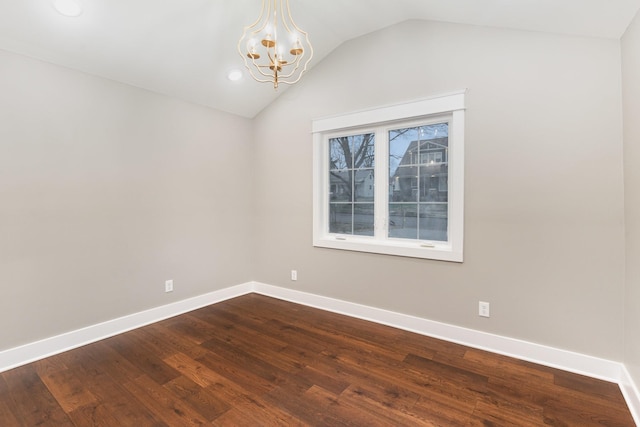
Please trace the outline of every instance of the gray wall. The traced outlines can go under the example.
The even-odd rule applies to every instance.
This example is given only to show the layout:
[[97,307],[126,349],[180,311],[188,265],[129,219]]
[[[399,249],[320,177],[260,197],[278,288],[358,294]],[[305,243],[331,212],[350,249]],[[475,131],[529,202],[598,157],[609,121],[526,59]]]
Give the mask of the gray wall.
[[638,119],[640,115],[640,13],[632,23],[622,39],[622,80],[624,115],[624,157],[626,240],[626,300],[625,312],[626,316],[625,333],[625,364],[633,377],[636,384],[640,384],[640,247],[640,123]]
[[[251,121],[2,51],[0,51],[0,310],[0,350],[250,280],[252,276],[249,260],[252,182],[250,178]],[[164,294],[164,280],[175,279],[175,292]]]
[[[400,24],[342,45],[252,122],[92,76],[0,51],[0,261],[1,280],[0,321],[13,327],[0,327],[0,350],[253,279],[264,282],[621,361],[624,353],[624,226],[620,47],[618,41],[570,37],[417,21]],[[467,87],[465,263],[459,264],[312,248],[311,142],[310,125],[313,118],[420,98]],[[627,360],[638,373],[638,342],[627,328]],[[637,59],[637,29],[625,37],[625,63]],[[633,181],[632,171],[627,174],[627,224],[632,234]],[[491,301],[492,318],[477,317],[477,301]],[[637,85],[637,68],[625,64],[625,86]],[[627,150],[639,131],[627,120]],[[627,306],[628,321],[638,323],[638,307]],[[174,278],[176,292],[164,294],[163,282]],[[628,115],[638,111],[631,96],[624,99]],[[638,293],[637,282],[628,274],[627,291]],[[299,281],[289,281],[290,269],[299,271]],[[629,260],[638,251],[628,239]]]
[[[624,224],[620,46],[616,41],[438,23],[409,21],[345,43],[314,68],[306,77],[255,119],[256,237],[256,280],[547,345],[616,360],[623,360]],[[460,264],[312,248],[312,149],[310,126],[314,118],[426,97],[463,88],[469,88],[466,129],[465,262]],[[477,317],[479,299],[491,302],[491,319]],[[289,281],[289,270],[298,269],[298,282]]]

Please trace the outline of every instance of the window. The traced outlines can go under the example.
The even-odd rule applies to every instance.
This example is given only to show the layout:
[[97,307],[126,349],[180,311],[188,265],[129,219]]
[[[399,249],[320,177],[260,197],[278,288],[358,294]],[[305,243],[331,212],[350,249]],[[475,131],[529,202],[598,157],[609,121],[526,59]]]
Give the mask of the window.
[[314,145],[314,246],[413,257],[462,262],[463,256],[464,120],[464,91],[452,94],[414,102],[313,121]]

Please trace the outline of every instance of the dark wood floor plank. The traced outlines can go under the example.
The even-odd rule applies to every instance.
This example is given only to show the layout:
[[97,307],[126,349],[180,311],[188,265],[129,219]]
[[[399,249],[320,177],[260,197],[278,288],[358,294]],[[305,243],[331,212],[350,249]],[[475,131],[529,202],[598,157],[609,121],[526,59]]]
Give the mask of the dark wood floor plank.
[[470,407],[465,404],[461,405],[457,405],[457,399],[447,395],[435,392],[428,396],[422,396],[410,411],[414,418],[420,421],[419,425],[451,426],[467,426],[471,424],[471,418],[475,405]]
[[181,373],[182,376],[187,378],[203,388],[207,387],[213,384],[227,382],[226,378],[197,361],[181,353],[178,353],[165,359],[164,362],[166,363],[177,371]]
[[[325,346],[332,345],[339,348],[345,340],[358,345],[353,345],[363,351],[369,351],[375,349],[376,353],[400,360],[405,356],[402,352],[397,352],[395,343],[404,331],[393,328],[380,329],[378,325],[360,319],[350,318],[349,322],[344,323],[344,316],[307,307],[300,306],[295,310],[296,320],[294,329],[306,341],[313,337]],[[292,304],[274,299],[269,299],[268,303],[273,306],[273,313],[270,318],[280,319],[288,327],[292,326],[291,317],[287,317],[286,310],[280,317],[279,313]],[[257,296],[255,303],[260,304],[260,296]],[[266,323],[260,317],[260,323]],[[250,313],[245,310],[246,315]],[[246,317],[255,317],[255,315]]]
[[128,390],[131,394],[157,418],[165,422],[171,426],[202,426],[207,424],[207,419],[193,409],[181,399],[159,384],[149,377],[145,375],[139,377],[135,380],[124,384],[124,388]]
[[[390,396],[386,393],[378,394],[374,392],[365,392],[364,388],[356,385],[350,387],[341,394],[337,403],[353,408],[358,408],[360,413],[365,412],[373,416],[381,425],[408,426],[412,426],[419,422],[412,414],[407,413],[409,408],[414,406],[416,402],[412,402],[408,409],[404,407],[408,402],[402,402],[402,398],[408,398],[413,401],[412,396]],[[397,398],[398,402],[394,402]]]
[[359,422],[358,418],[353,416],[340,416],[339,411],[334,410],[338,403],[339,394],[333,393],[318,385],[314,385],[304,393],[304,398],[308,405],[316,413],[317,421],[314,425],[325,426],[352,426]]
[[[296,372],[302,369],[304,366],[297,357],[289,357],[288,354],[282,352],[290,345],[283,341],[261,331],[257,331],[253,328],[241,325],[235,325],[226,320],[220,318],[216,316],[208,316],[206,322],[217,330],[221,331],[215,339],[210,341],[213,343],[222,341],[236,349],[243,350],[262,360],[269,360],[273,366],[287,372]],[[201,346],[211,348],[209,343],[203,343]]]
[[566,388],[582,393],[588,394],[595,397],[601,397],[604,399],[614,399],[618,397],[620,392],[619,387],[615,384],[608,382],[591,378],[584,376],[559,370],[554,373],[554,384]]
[[[132,426],[144,425],[146,424],[137,424],[138,421],[129,420],[128,422],[120,417],[118,417],[118,413],[114,412],[113,407],[102,402],[95,402],[95,403],[81,407],[73,411],[68,414],[71,419],[76,426],[102,426],[106,427],[111,426]],[[154,422],[150,420],[147,425],[150,425]]]
[[285,426],[289,427],[306,426],[308,425],[298,418],[275,406],[267,404],[259,398],[252,398],[251,400],[241,403],[212,422],[212,426],[246,427],[265,426]]
[[314,402],[306,398],[306,394],[309,389],[304,390],[299,388],[288,386],[276,388],[262,397],[263,401],[272,406],[277,408],[285,413],[291,414],[301,421],[309,425],[318,425],[326,419],[325,414],[314,405]]
[[554,417],[561,420],[579,420],[578,425],[631,425],[632,420],[625,403],[618,401],[611,401],[606,399],[594,398],[588,394],[578,393],[574,390],[565,389],[556,387],[552,396],[544,401],[544,407],[545,415],[554,414]]
[[483,375],[458,367],[423,358],[415,355],[409,354],[405,359],[405,363],[409,366],[414,369],[416,373],[438,384],[446,384],[455,387],[463,387],[481,393],[484,391],[489,380],[488,376]]
[[165,345],[169,345],[176,351],[174,352],[184,354],[194,359],[202,356],[209,351],[199,346],[201,342],[195,343],[192,340],[169,328],[165,321],[154,324],[145,327],[146,331],[157,339],[164,341]]
[[553,383],[554,379],[554,373],[547,370],[541,370],[539,365],[501,355],[496,355],[485,351],[474,349],[469,349],[457,363],[452,363],[451,359],[448,359],[449,363],[454,364],[464,369],[477,372],[482,375],[488,375],[497,378],[504,373],[507,378],[518,381],[530,381],[544,383]]
[[64,356],[60,355],[56,355],[51,357],[50,357],[34,362],[34,366],[37,372],[41,377],[49,374],[58,372],[68,370],[68,366],[64,363]]
[[544,425],[544,419],[536,414],[526,414],[519,411],[511,411],[511,408],[498,405],[494,402],[479,402],[471,420],[471,425],[492,426],[508,426],[531,427],[538,427]]
[[[209,368],[198,360],[191,359],[185,355],[177,354],[165,360],[168,364],[180,372],[184,376],[169,383],[169,385],[181,379],[186,380],[204,389],[206,393],[214,395],[221,404],[231,407],[240,403],[252,402],[251,396],[255,394],[256,388],[252,387],[244,388],[234,381],[232,374],[230,379],[223,375]],[[247,381],[241,381],[245,384],[257,384],[257,382],[252,382],[253,378],[249,378]],[[273,389],[273,387],[269,387],[264,391]]]
[[183,315],[172,318],[165,321],[169,329],[179,334],[186,339],[190,340],[198,345],[210,339],[216,335],[217,331],[214,330],[206,323],[189,313]]
[[11,410],[5,402],[0,402],[0,425],[5,426],[14,426],[20,425],[19,421]]
[[170,341],[166,341],[151,332],[150,328],[140,328],[132,332],[131,336],[134,338],[133,343],[139,347],[144,347],[149,351],[159,358],[163,359],[177,353],[178,350],[174,347]]
[[96,402],[96,398],[84,386],[81,380],[75,375],[73,371],[65,370],[61,370],[56,372],[52,372],[45,375],[40,375],[41,379],[46,386],[65,412],[68,413],[80,407],[88,405]]
[[[285,384],[294,377],[299,368],[295,366],[295,372],[292,372],[286,368],[281,368],[282,360],[275,359],[264,355],[264,351],[256,347],[255,352],[249,342],[242,344],[240,340],[230,342],[216,338],[203,343],[202,346],[209,349],[213,352],[222,357],[230,363],[239,364],[243,369],[251,372],[269,383],[279,386]],[[313,385],[309,384],[307,388]]]
[[211,388],[204,388],[185,377],[180,377],[164,385],[164,387],[191,407],[199,414],[209,421],[216,419],[227,411],[232,408],[232,404],[227,402],[218,390]]
[[61,407],[43,383],[38,375],[34,365],[30,364],[22,367],[17,368],[2,374],[9,391],[9,400],[6,404],[11,408],[13,413],[22,425],[29,426],[73,426],[73,424]]
[[[128,364],[116,355],[116,359],[98,357],[104,353],[119,355],[112,350],[103,341],[62,354],[67,365],[81,380],[85,389],[97,398],[97,402],[77,409],[70,414],[71,418],[79,425],[128,426],[136,427],[141,426],[168,426],[137,401],[136,397],[123,387],[123,383],[130,378],[136,378],[145,374],[138,370],[135,375],[129,366],[122,368],[113,366],[120,364],[124,365]],[[114,379],[112,373],[118,374]],[[120,372],[127,372],[126,376]]]
[[273,389],[277,385],[268,379],[265,379],[248,369],[244,369],[242,361],[229,359],[221,356],[213,352],[210,352],[204,356],[196,360],[208,368],[218,373],[237,386],[241,390],[245,390],[252,394],[261,395]]
[[[589,408],[585,413],[595,413],[601,415],[608,414],[614,418],[619,415],[622,419],[624,414],[630,417],[626,403],[620,393],[613,399],[591,394],[588,387],[581,391],[543,382],[519,382],[499,377],[491,378],[488,388],[492,394],[506,396],[515,400],[530,402],[548,409],[557,414],[562,412],[571,413],[578,413],[584,408]],[[584,379],[587,381],[600,382],[595,379]]]
[[339,378],[334,375],[332,375],[328,372],[324,372],[312,366],[306,366],[298,375],[306,379],[306,381],[335,395],[341,394],[350,384],[350,382]]
[[155,354],[152,350],[141,344],[140,340],[135,337],[133,332],[106,339],[105,344],[109,346],[117,352],[131,364],[150,377],[159,384],[163,384],[178,377],[179,373],[164,363],[160,357]]
[[181,315],[0,374],[0,427],[44,425],[59,426],[172,426],[194,425],[237,426],[553,426],[633,426],[633,420],[617,385],[447,342],[255,294],[250,294]]
[[12,399],[9,393],[9,388],[6,383],[4,379],[3,375],[0,374],[0,426],[7,426],[20,425],[19,421],[12,409],[12,404],[11,406]]
[[500,425],[511,423],[517,425],[528,426],[543,425],[543,407],[536,404],[525,400],[514,398],[508,395],[488,392],[480,398],[479,398],[472,417]]
[[83,348],[83,353],[89,357],[89,361],[84,361],[80,363],[74,362],[70,362],[70,370],[81,369],[90,369],[91,366],[99,367],[100,372],[104,373],[117,382],[122,383],[132,380],[144,374],[137,366],[132,363],[106,343],[106,341],[102,341]]

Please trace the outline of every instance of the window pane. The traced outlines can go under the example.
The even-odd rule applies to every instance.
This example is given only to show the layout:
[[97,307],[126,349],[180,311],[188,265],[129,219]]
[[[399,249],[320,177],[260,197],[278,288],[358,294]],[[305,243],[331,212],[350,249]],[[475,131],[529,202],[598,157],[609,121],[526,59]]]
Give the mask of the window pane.
[[[445,162],[447,161],[448,151],[447,123],[420,127],[422,137],[419,141],[420,151],[420,164],[435,164]],[[432,139],[429,139],[428,135],[432,135]]]
[[420,202],[448,202],[448,179],[447,164],[437,164],[439,165],[421,166],[420,171],[419,198]]
[[389,204],[389,237],[396,238],[401,238],[416,239],[418,236],[417,228],[418,220],[417,216],[418,204],[408,203],[404,204]]
[[375,189],[374,182],[375,178],[374,171],[375,161],[374,154],[375,134],[369,133],[328,139],[330,160],[329,169],[329,233],[364,235],[369,236],[374,236],[374,199]]
[[361,204],[359,203],[354,205],[354,235],[374,236],[374,204]]
[[388,237],[426,240],[447,241],[448,209],[448,123],[439,123],[409,128],[398,129],[389,131],[389,222]]
[[390,176],[394,175],[397,168],[400,164],[405,165],[409,165],[419,163],[418,158],[419,152],[415,149],[415,145],[410,148],[412,141],[419,140],[419,135],[418,128],[408,128],[404,129],[394,130],[389,131],[389,154]]
[[352,202],[352,190],[351,183],[352,181],[351,176],[354,171],[330,171],[330,186],[329,191],[330,201],[333,202],[345,201]]
[[336,138],[330,139],[329,145],[330,153],[330,170],[339,170],[346,169],[348,166],[346,158],[346,154],[350,152],[349,145],[349,139],[346,137],[342,137],[340,138]]
[[404,166],[396,169],[395,175],[391,177],[391,202],[416,202],[418,197],[419,191],[418,167],[411,167],[413,166],[405,167]]
[[353,169],[368,168],[374,168],[374,134],[363,134],[349,137],[351,141],[351,154],[353,161]]
[[349,203],[344,204],[330,203],[329,222],[329,233],[352,234],[353,230],[353,214],[352,216],[353,205]]
[[439,179],[439,189],[440,193],[447,193],[446,199],[448,202],[448,174],[444,175],[441,175]]
[[448,203],[426,203],[424,204],[420,204],[419,227],[419,239],[423,240],[442,241],[447,241],[448,239],[447,233],[448,221]]
[[372,202],[374,199],[374,194],[375,190],[374,185],[374,169],[363,169],[355,171],[354,188],[354,202]]

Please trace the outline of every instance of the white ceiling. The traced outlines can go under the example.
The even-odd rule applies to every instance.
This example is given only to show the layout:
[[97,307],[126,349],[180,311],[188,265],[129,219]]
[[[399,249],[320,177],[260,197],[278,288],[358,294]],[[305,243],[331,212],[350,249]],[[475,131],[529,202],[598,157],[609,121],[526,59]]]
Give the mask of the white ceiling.
[[[236,45],[244,26],[253,22],[260,12],[261,0],[83,0],[84,13],[76,18],[63,17],[54,11],[50,0],[0,0],[0,49],[8,50],[182,99],[252,118],[287,88],[276,91],[268,84],[259,84],[246,77],[239,82],[230,82],[226,77],[228,70],[242,67],[242,59],[236,51]],[[408,19],[421,19],[606,38],[620,38],[640,7],[640,0],[319,0],[291,0],[292,13],[298,25],[309,33],[314,49],[312,66],[345,41]]]

